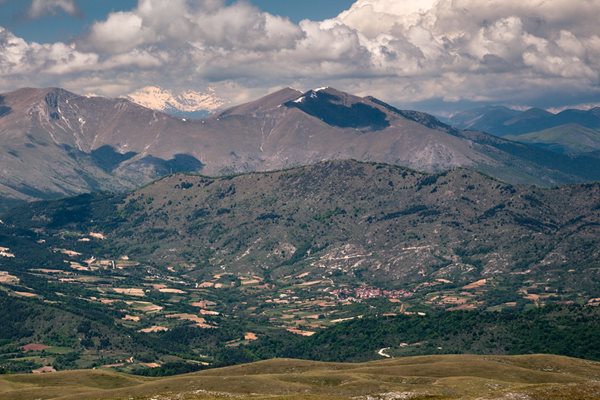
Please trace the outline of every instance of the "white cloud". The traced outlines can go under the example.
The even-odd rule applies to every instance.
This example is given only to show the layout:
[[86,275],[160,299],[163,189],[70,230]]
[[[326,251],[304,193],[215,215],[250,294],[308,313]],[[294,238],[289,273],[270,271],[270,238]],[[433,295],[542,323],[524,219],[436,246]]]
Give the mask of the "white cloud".
[[140,16],[130,12],[118,12],[110,15],[106,21],[95,23],[92,28],[89,38],[89,42],[97,49],[109,53],[119,53],[131,50],[147,41],[148,37],[151,36],[151,32],[142,27],[142,19]]
[[34,81],[39,73],[50,74],[67,74],[95,69],[99,58],[97,54],[91,53],[85,53],[77,51],[74,45],[67,45],[60,42],[49,44],[40,44],[33,42],[29,43],[1,27],[0,28],[0,72],[8,77],[11,76],[20,77],[24,80],[29,79]]
[[[170,89],[194,88],[214,83],[223,87],[235,87],[244,98],[253,94],[263,94],[274,87],[292,85],[303,87],[330,85],[361,94],[374,94],[388,100],[405,104],[436,99],[525,103],[550,100],[550,93],[560,102],[561,93],[584,97],[581,102],[591,102],[590,97],[600,96],[600,29],[596,19],[600,12],[600,0],[359,0],[337,17],[323,22],[306,20],[297,23],[262,11],[244,1],[228,5],[222,0],[141,0],[133,10],[112,13],[92,26],[88,34],[74,45],[59,43],[44,45],[29,43],[5,31],[0,31],[0,70],[4,74],[2,85],[16,84],[34,76],[41,84],[53,80],[80,86],[79,91],[121,95],[118,90],[130,90],[149,85],[157,85]],[[57,4],[71,4],[67,1],[47,1],[42,3],[68,11]]]
[[[600,2],[593,0],[568,1],[564,0],[450,0],[428,1],[360,0],[337,18],[339,22],[355,29],[362,34],[362,45],[370,49],[374,69],[385,69],[403,86],[423,88],[414,100],[450,96],[456,99],[476,100],[486,98],[505,100],[512,96],[531,96],[533,90],[542,96],[545,89],[543,80],[548,89],[567,85],[578,91],[587,86],[589,92],[597,91],[600,77],[597,61],[600,56],[598,38],[600,31],[596,16],[600,14]],[[408,96],[390,94],[386,97],[406,101]]]
[[193,7],[183,0],[168,1],[150,0],[141,0],[137,8],[129,12],[112,13],[105,21],[98,22],[93,25],[87,44],[98,51],[107,52],[123,52],[142,45],[167,45],[174,44],[178,47],[189,42],[202,47],[235,50],[269,51],[273,49],[293,47],[297,40],[302,37],[302,30],[287,19],[262,12],[244,1],[227,7],[221,2],[215,1],[201,2]]
[[48,14],[55,14],[59,11],[62,11],[73,16],[78,14],[79,10],[74,0],[33,0],[27,14],[31,18],[36,19]]

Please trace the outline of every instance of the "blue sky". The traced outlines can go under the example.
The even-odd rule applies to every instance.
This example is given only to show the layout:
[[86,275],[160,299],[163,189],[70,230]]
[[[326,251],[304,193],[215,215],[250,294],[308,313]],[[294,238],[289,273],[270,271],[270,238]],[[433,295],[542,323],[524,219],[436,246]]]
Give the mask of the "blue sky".
[[354,1],[350,0],[252,0],[251,2],[260,8],[273,14],[287,16],[292,20],[296,22],[302,19],[322,20],[323,19],[334,17],[344,10],[349,8]]
[[27,12],[30,5],[30,1],[18,0],[9,0],[0,5],[0,24],[19,36],[31,41],[46,43],[61,41],[68,42],[78,35],[83,34],[94,20],[104,19],[110,12],[131,9],[137,4],[137,0],[81,0],[77,3],[81,11],[79,15],[73,16],[61,11],[53,15],[47,15],[34,19],[27,16]]
[[[3,4],[0,0],[0,26],[4,26],[19,36],[31,41],[42,43],[49,43],[59,41],[68,42],[85,33],[93,22],[105,19],[110,12],[130,10],[136,6],[138,0],[78,0],[79,14],[74,16],[61,11],[35,19],[29,18],[26,13],[30,5],[30,1],[22,0],[6,0]],[[296,22],[305,19],[319,20],[334,17],[344,10],[350,7],[352,0],[251,0],[250,2],[264,11],[277,15],[285,16]],[[227,0],[228,4],[234,3],[234,0]]]

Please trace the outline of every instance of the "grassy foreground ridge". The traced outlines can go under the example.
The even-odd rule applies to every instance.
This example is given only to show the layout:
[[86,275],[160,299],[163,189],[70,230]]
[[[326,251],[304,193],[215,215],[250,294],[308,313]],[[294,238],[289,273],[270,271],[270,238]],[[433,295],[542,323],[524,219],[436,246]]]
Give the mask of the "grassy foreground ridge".
[[111,399],[152,400],[237,398],[242,399],[508,399],[600,399],[600,363],[558,356],[542,355],[512,356],[447,355],[398,358],[366,363],[326,363],[285,359],[277,359],[165,378],[148,378],[133,376],[106,370],[91,370],[69,371],[43,375],[7,375],[0,377],[0,397],[5,400],[48,399],[74,400]]

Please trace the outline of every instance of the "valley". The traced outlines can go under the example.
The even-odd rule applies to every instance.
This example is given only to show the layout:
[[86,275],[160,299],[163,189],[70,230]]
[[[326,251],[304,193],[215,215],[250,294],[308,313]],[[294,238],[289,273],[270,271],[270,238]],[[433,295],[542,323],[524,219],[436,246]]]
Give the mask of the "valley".
[[[598,183],[549,189],[508,185],[475,172],[459,169],[433,176],[386,164],[341,161],[266,173],[255,173],[216,178],[181,174],[167,177],[127,195],[96,194],[23,206],[2,217],[0,237],[3,248],[0,290],[5,307],[22,309],[24,314],[45,314],[46,323],[31,318],[12,320],[18,344],[9,339],[1,349],[4,368],[25,372],[53,364],[59,369],[105,367],[145,374],[162,374],[283,356],[340,361],[377,359],[379,349],[390,346],[390,337],[373,333],[373,344],[363,349],[359,341],[348,344],[349,353],[327,351],[328,334],[343,344],[344,331],[352,331],[358,339],[367,326],[381,320],[401,330],[436,323],[439,332],[392,336],[391,355],[459,352],[480,347],[483,352],[535,351],[536,345],[512,330],[527,323],[526,311],[545,310],[530,319],[565,332],[556,351],[563,354],[596,358],[591,350],[598,309],[598,233],[600,216]],[[442,330],[454,331],[454,313],[472,315],[477,324],[447,336]],[[497,339],[475,336],[478,323],[504,331]],[[70,312],[64,330],[53,327],[59,309]],[[513,346],[497,348],[486,340],[506,340],[503,335],[513,336]],[[21,350],[31,344],[51,347],[33,352]],[[574,340],[584,347],[559,346]]]

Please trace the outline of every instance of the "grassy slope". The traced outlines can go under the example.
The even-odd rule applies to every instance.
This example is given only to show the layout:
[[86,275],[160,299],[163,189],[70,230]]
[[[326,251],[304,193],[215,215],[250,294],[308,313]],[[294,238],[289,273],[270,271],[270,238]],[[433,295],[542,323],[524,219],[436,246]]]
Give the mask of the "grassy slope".
[[[504,357],[494,356],[452,355],[402,358],[359,364],[339,364],[280,359],[161,379],[140,378],[106,371],[73,371],[40,376],[28,375],[12,375],[0,377],[0,395],[4,400],[37,399],[169,399],[244,398],[310,398],[321,399],[346,398],[387,393],[398,393],[392,398],[481,399],[503,398],[520,399],[592,399],[600,397],[600,385],[597,379],[600,374],[600,364],[571,358],[539,355]],[[412,393],[403,398],[401,393]]]

